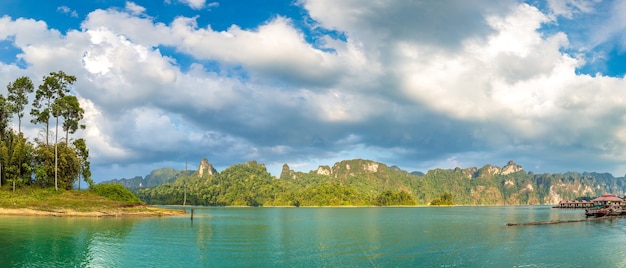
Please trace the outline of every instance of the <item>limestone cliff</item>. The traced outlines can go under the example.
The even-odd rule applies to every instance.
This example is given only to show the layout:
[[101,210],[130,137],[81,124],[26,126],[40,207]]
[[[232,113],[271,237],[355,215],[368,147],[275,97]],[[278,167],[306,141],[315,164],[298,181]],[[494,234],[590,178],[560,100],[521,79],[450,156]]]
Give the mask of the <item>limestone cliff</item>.
[[[360,196],[365,204],[374,200],[384,191],[409,193],[420,204],[427,204],[435,198],[444,193],[452,193],[456,205],[521,205],[554,204],[560,201],[594,197],[606,193],[611,193],[621,196],[626,192],[626,178],[617,178],[607,173],[580,173],[570,172],[563,174],[535,174],[531,172],[525,172],[522,166],[510,161],[502,167],[488,164],[480,168],[475,167],[447,169],[433,169],[426,173],[408,172],[396,167],[369,160],[358,159],[346,160],[335,163],[331,166],[323,165],[307,173],[292,171],[287,163],[283,165],[279,180],[272,180],[264,165],[253,161],[232,166],[226,170],[232,169],[230,173],[219,174],[207,159],[202,159],[197,171],[191,176],[206,177],[196,181],[202,185],[197,189],[209,191],[199,196],[205,197],[217,193],[231,197],[228,188],[210,192],[207,187],[226,187],[232,184],[221,184],[225,180],[235,180],[242,185],[251,184],[238,190],[247,189],[246,195],[258,193],[258,180],[248,180],[245,174],[252,170],[251,176],[257,179],[260,173],[268,184],[278,183],[263,190],[274,189],[279,192],[272,192],[270,196],[284,200],[309,194],[308,198],[317,200],[323,204],[327,198],[334,198],[332,194],[343,193],[345,198]],[[140,177],[110,181],[120,183],[130,188],[144,188],[162,184],[183,185],[175,180],[186,172],[170,169],[160,169],[154,171],[145,178]],[[204,200],[208,204],[227,204],[218,199]],[[267,196],[257,200],[269,200]],[[206,184],[213,179],[216,183]]]
[[296,179],[296,173],[292,170],[289,168],[288,164],[284,164],[281,171],[280,178],[281,179]]
[[511,160],[502,168],[499,174],[506,175],[521,171],[523,171],[523,170],[522,166],[518,165],[513,161]]
[[210,164],[206,158],[203,158],[200,163],[198,168],[197,173],[199,177],[203,177],[205,175],[214,175],[218,173],[216,169],[214,168],[212,164]]

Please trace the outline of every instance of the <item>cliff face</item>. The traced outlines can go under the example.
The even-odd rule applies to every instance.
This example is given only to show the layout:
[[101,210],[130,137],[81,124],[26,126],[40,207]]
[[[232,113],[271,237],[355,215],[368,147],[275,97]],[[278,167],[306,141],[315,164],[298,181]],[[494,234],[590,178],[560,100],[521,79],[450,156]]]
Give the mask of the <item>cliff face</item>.
[[286,179],[295,179],[296,177],[296,176],[295,172],[290,169],[288,165],[289,164],[284,164],[281,171],[280,178],[281,179],[285,180]]
[[[102,182],[103,183],[117,183],[121,184],[127,188],[133,190],[143,188],[155,187],[167,183],[173,182],[177,180],[177,178],[185,175],[185,170],[176,170],[172,168],[161,168],[152,171],[152,172],[144,177],[138,176],[128,179],[124,178],[111,180]],[[214,175],[218,173],[211,163],[210,164],[206,158],[203,158],[200,163],[198,169],[195,174],[200,177]]]
[[500,170],[499,174],[503,175],[507,175],[513,173],[523,171],[523,170],[522,166],[518,165],[514,162],[511,160]]
[[197,173],[199,177],[203,177],[205,175],[214,175],[218,173],[216,169],[214,168],[212,164],[210,164],[206,158],[203,158],[200,163],[198,168]]
[[[359,196],[361,201],[366,203],[387,191],[396,192],[406,192],[420,204],[426,204],[444,193],[452,193],[455,204],[466,205],[520,205],[555,204],[560,201],[586,197],[591,198],[606,193],[612,193],[622,197],[626,191],[626,179],[614,177],[606,173],[533,174],[524,170],[522,166],[510,161],[502,167],[487,165],[480,167],[429,170],[426,174],[418,172],[410,173],[394,166],[390,167],[385,164],[369,160],[355,159],[341,161],[329,166],[323,165],[307,173],[293,171],[284,163],[279,179],[264,181],[269,185],[265,192],[281,189],[279,192],[273,193],[274,197],[293,191],[288,198],[294,198],[310,190],[316,193],[325,192],[325,196],[330,196],[335,193],[344,193],[344,197]],[[206,159],[202,159],[197,171],[190,176],[203,182],[202,187],[210,187],[205,181],[216,180],[220,186],[223,181],[227,186],[229,180],[237,180],[246,192],[241,194],[250,194],[257,186],[252,178],[256,178],[267,172],[265,166],[254,161],[229,167],[227,174],[220,174]],[[131,189],[154,187],[161,184],[175,182],[185,172],[171,169],[158,169],[145,177],[108,181],[120,183]],[[223,189],[214,193],[233,194]]]

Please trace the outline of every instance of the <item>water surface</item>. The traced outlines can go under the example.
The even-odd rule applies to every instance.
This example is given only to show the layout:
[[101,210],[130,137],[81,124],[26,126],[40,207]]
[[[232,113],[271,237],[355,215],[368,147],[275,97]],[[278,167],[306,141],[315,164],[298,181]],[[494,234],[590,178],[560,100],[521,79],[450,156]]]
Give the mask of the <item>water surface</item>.
[[0,216],[0,264],[4,267],[246,267],[306,266],[311,267],[482,267],[600,267],[626,267],[626,219],[533,226],[508,227],[505,223],[577,219],[584,218],[583,211],[556,209],[544,206],[525,207],[454,207],[432,208],[208,208],[196,207],[193,222],[188,216],[156,218],[72,218]]

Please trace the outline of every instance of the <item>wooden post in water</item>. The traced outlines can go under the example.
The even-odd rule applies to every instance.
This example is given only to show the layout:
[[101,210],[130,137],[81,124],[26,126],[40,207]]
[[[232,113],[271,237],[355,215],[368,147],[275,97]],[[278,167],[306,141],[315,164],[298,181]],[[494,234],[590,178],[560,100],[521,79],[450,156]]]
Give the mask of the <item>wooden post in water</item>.
[[191,221],[193,221],[194,211],[193,207],[192,209],[191,207]]

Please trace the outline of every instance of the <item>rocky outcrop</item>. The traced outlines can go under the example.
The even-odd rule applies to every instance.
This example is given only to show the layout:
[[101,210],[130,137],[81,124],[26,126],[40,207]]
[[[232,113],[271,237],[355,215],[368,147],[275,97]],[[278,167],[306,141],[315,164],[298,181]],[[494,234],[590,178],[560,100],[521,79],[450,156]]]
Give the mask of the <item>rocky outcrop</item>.
[[494,175],[507,175],[518,172],[523,171],[523,170],[522,166],[518,165],[513,161],[511,159],[505,166],[501,168],[497,166],[490,165],[486,165],[474,172],[474,178],[479,177],[484,177],[488,178]]
[[292,170],[289,168],[288,164],[284,164],[281,171],[280,178],[281,179],[296,179],[296,173]]
[[[324,185],[331,182],[345,189],[359,191],[363,194],[376,193],[382,189],[394,189],[412,193],[418,202],[429,203],[438,193],[445,192],[454,193],[455,203],[473,205],[514,204],[518,205],[537,204],[555,204],[562,200],[572,200],[580,198],[590,198],[605,193],[612,193],[622,196],[626,191],[625,177],[617,178],[607,173],[595,173],[535,174],[531,172],[525,173],[523,167],[510,160],[504,167],[486,165],[479,169],[474,167],[469,168],[439,169],[430,170],[427,174],[414,172],[410,173],[395,166],[389,167],[385,164],[369,160],[353,159],[338,162],[331,166],[323,165],[307,173],[292,171],[287,163],[283,165],[280,178],[292,184],[294,179],[301,180],[296,187],[306,187],[313,183]],[[108,181],[115,183],[120,183],[129,188],[134,189],[150,187],[174,181],[184,175],[185,171],[164,168],[155,170],[144,178],[140,177]],[[202,159],[197,171],[193,176],[220,175],[206,159]],[[252,161],[244,164],[249,167],[261,168],[266,171],[265,166]],[[307,182],[304,186],[300,182]]]
[[499,173],[499,174],[504,175],[506,175],[521,171],[523,171],[523,170],[522,166],[518,165],[513,161],[511,160],[503,167]]
[[319,166],[316,172],[319,175],[330,176],[332,172],[329,166],[323,165],[325,166]]
[[346,160],[338,162],[334,164],[331,170],[331,174],[336,178],[350,176],[355,176],[358,174],[368,174],[377,173],[383,169],[388,169],[386,165],[381,163],[370,160],[356,159],[351,160]]
[[379,163],[373,162],[367,162],[362,165],[363,170],[368,172],[373,173],[377,172],[379,167]]
[[200,163],[197,172],[199,177],[203,177],[204,175],[208,175],[210,176],[214,175],[218,173],[216,169],[214,168],[212,164],[210,164],[206,158],[203,158]]

